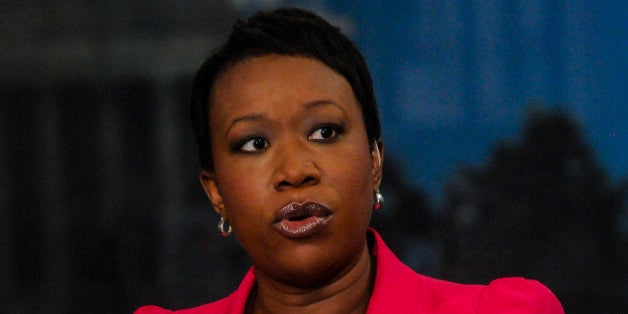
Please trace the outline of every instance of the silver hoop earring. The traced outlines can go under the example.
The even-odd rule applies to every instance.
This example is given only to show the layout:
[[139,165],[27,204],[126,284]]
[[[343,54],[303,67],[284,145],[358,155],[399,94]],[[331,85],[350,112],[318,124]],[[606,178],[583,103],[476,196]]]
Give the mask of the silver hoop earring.
[[382,194],[378,191],[375,194],[375,200],[373,204],[373,209],[376,211],[382,208],[384,204],[384,198]]
[[217,227],[219,234],[223,237],[228,237],[232,232],[233,231],[231,226],[230,224],[225,232],[225,224],[227,223],[225,219],[222,216],[218,224],[218,229]]

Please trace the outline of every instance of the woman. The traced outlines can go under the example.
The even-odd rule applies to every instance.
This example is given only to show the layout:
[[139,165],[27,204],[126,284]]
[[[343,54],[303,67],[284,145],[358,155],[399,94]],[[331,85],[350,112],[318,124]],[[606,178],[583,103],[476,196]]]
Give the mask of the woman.
[[[383,199],[378,192],[382,174],[383,151],[378,113],[369,72],[362,56],[351,42],[335,28],[316,15],[299,9],[280,9],[275,11],[258,13],[246,21],[237,23],[226,44],[203,65],[195,80],[192,115],[202,166],[200,181],[220,218],[219,229],[224,236],[234,234],[255,263],[236,291],[224,299],[179,313],[384,313],[503,313],[511,311],[535,313],[563,313],[560,303],[548,289],[536,281],[514,278],[496,280],[487,286],[455,284],[419,275],[398,260],[375,231],[368,227],[372,211],[382,206]],[[145,306],[135,313],[166,313],[171,312],[155,306]]]

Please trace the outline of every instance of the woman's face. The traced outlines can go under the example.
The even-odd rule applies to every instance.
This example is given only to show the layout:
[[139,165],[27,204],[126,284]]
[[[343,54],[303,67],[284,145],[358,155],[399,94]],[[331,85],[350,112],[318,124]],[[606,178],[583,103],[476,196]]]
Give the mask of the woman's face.
[[316,59],[273,55],[251,58],[237,63],[220,76],[213,87],[210,123],[214,168],[214,172],[202,171],[201,181],[217,212],[231,223],[235,234],[254,262],[258,276],[265,276],[286,284],[317,285],[341,276],[353,266],[366,246],[365,234],[372,212],[372,198],[381,178],[381,161],[376,152],[371,152],[360,108],[349,83],[340,75]]

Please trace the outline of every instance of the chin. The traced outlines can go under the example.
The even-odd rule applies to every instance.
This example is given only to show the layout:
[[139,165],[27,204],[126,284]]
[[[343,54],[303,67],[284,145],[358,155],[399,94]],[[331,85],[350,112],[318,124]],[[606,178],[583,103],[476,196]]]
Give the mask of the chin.
[[[333,280],[343,268],[339,264],[322,261],[318,263],[310,261],[306,263],[295,263],[285,268],[283,272],[276,278],[281,278],[283,283],[287,285],[304,289],[315,289],[324,286]],[[277,267],[276,271],[280,270]]]
[[[282,260],[266,261],[265,265],[274,278],[278,278],[285,284],[306,289],[317,288],[326,284],[332,281],[337,277],[342,276],[344,270],[349,268],[353,261],[351,257],[359,256],[359,252],[352,252],[343,246],[337,246],[340,241],[333,241],[325,245],[321,243],[300,244],[289,249],[282,248]],[[256,264],[256,268],[263,265]]]

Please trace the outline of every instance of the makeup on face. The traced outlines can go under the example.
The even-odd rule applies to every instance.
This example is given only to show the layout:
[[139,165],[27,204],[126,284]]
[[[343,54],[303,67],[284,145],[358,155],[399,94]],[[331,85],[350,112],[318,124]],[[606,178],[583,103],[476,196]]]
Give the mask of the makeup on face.
[[269,55],[254,58],[234,66],[217,81],[212,96],[212,112],[210,120],[215,172],[205,183],[214,196],[217,211],[228,218],[239,241],[255,263],[256,271],[289,282],[297,274],[302,280],[315,282],[320,279],[319,270],[333,264],[334,270],[339,272],[353,264],[366,244],[365,236],[372,210],[373,178],[373,159],[360,108],[349,84],[343,77],[317,60],[309,58]]
[[307,238],[314,235],[324,228],[326,224],[330,219],[332,215],[331,210],[324,205],[316,202],[308,202],[304,203],[292,202],[278,210],[273,225],[282,235],[288,238],[295,239]]

